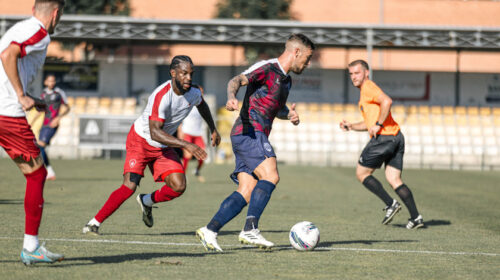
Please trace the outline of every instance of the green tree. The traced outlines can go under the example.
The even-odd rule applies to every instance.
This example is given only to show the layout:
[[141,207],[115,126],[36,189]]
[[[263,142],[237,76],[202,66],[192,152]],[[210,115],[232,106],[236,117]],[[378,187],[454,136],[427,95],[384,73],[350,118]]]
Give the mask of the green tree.
[[64,14],[76,14],[99,15],[130,15],[130,6],[128,0],[76,0],[66,0],[66,4],[64,10]]
[[[269,20],[273,19],[286,20],[294,19],[290,12],[290,7],[292,4],[293,0],[219,0],[217,4],[217,11],[216,18],[252,19],[262,19]],[[282,50],[278,48],[259,45],[247,45],[245,48],[245,55],[248,62],[253,63],[260,59],[275,57],[279,55]]]

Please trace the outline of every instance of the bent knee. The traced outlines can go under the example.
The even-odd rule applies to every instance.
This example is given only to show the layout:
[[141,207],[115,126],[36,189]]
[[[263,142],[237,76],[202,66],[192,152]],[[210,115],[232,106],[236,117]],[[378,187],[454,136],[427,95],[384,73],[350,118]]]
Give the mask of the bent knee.
[[271,175],[265,176],[262,178],[259,179],[261,180],[265,180],[270,182],[274,184],[275,185],[277,185],[278,184],[280,180],[280,176],[278,174],[275,174]]
[[186,181],[184,175],[180,176],[176,176],[175,178],[173,178],[167,182],[166,182],[169,187],[174,191],[179,193],[183,193],[186,189]]

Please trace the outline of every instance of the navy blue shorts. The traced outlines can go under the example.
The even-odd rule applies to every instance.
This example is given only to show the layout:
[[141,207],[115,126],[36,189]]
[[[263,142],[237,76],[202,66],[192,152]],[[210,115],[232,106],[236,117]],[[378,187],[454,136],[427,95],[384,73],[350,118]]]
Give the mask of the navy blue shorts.
[[258,180],[257,176],[252,172],[266,159],[272,157],[277,157],[266,135],[261,132],[253,132],[251,133],[231,136],[232,147],[235,158],[235,169],[230,176],[233,181],[237,184],[239,184],[237,177],[238,173],[243,172],[247,173],[253,176]]
[[57,130],[57,126],[56,128],[52,128],[48,126],[43,126],[40,131],[39,136],[39,140],[42,141],[48,145],[49,145],[52,138],[55,134]]

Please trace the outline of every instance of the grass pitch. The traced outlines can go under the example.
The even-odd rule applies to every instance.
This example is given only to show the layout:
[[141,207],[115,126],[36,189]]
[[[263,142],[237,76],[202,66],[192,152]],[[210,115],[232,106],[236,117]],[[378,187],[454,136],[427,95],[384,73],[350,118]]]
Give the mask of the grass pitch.
[[[409,214],[404,207],[389,226],[381,226],[383,204],[355,180],[354,169],[301,166],[279,166],[281,181],[260,221],[260,227],[265,237],[278,245],[271,253],[238,244],[237,235],[243,226],[246,210],[223,228],[219,236],[219,242],[225,253],[206,253],[193,232],[208,222],[216,211],[223,199],[236,189],[228,177],[233,165],[208,165],[202,170],[208,182],[199,184],[192,175],[188,175],[188,189],[181,198],[161,204],[153,212],[155,223],[153,228],[144,227],[135,195],[101,226],[101,236],[93,237],[81,234],[81,229],[103,204],[111,192],[121,185],[122,160],[52,161],[58,179],[45,185],[45,206],[40,236],[50,250],[66,254],[65,261],[52,265],[41,264],[26,268],[19,260],[24,226],[24,178],[9,159],[0,159],[0,249],[0,270],[2,279],[240,279],[497,279],[500,272],[500,172],[405,170],[403,179],[411,189],[427,228],[409,231],[405,227]],[[288,240],[288,232],[292,225],[303,220],[313,221],[321,231],[321,242],[314,252],[299,252],[291,249]],[[140,192],[150,192],[162,185],[154,183],[148,173],[141,183]],[[383,174],[377,172],[376,176],[383,180]],[[388,191],[396,199],[394,191]]]

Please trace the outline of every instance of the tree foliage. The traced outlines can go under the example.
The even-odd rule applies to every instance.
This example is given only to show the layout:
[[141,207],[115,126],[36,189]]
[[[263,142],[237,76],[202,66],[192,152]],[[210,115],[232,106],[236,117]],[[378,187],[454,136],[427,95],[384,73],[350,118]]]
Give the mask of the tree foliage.
[[220,0],[217,4],[217,18],[254,19],[290,19],[291,17],[289,10],[293,0]]
[[130,9],[129,0],[70,0],[66,0],[66,4],[64,10],[64,14],[75,14],[98,15],[130,15]]
[[[288,20],[293,19],[290,10],[293,0],[220,0],[217,4],[217,11],[216,18],[223,18],[246,19],[262,19],[269,20],[273,19],[284,20]],[[278,56],[282,50],[280,48],[258,45],[245,45],[245,57],[249,63],[253,63],[258,60],[270,58]]]

